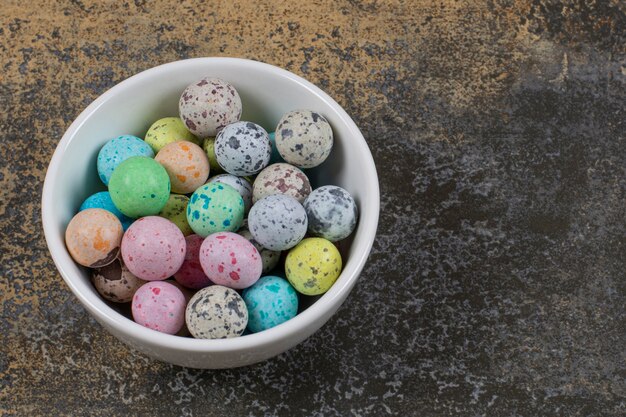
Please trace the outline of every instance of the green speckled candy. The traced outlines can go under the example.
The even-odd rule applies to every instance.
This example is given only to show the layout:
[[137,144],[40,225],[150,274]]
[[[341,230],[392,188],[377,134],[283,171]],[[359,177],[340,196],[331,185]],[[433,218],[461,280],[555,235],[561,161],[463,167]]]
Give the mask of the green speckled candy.
[[235,232],[239,229],[243,222],[244,214],[244,202],[239,192],[229,185],[220,183],[208,183],[198,188],[193,194],[187,207],[187,221],[195,233],[203,237],[216,232],[225,231]]
[[178,141],[188,141],[196,144],[200,146],[202,141],[192,134],[185,126],[180,118],[176,117],[167,117],[158,120],[152,124],[145,136],[145,142],[149,144],[156,154],[157,152],[167,144]]
[[224,171],[217,161],[215,153],[215,137],[209,137],[204,140],[203,144],[203,148],[209,160],[210,168],[210,173],[213,175],[217,173],[222,173]]
[[182,232],[186,236],[194,233],[188,223],[186,215],[186,209],[190,198],[184,195],[171,194],[165,206],[158,215],[167,219],[174,223]]
[[157,162],[153,159],[137,155],[126,160],[116,167],[110,179],[109,190],[113,203],[124,215],[134,218],[156,215],[161,211],[167,202],[170,194],[170,181],[166,170]]

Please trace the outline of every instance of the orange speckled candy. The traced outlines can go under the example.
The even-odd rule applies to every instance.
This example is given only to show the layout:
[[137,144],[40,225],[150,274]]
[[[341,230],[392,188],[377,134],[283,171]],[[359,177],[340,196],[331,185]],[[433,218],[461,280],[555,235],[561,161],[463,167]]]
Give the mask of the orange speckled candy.
[[158,153],[155,158],[166,170],[170,178],[172,192],[180,194],[190,193],[206,182],[209,175],[209,161],[207,156],[201,147],[193,143],[185,141],[178,141],[164,146]]
[[76,214],[69,223],[66,230],[65,237],[66,245],[72,258],[78,263],[84,266],[95,268],[105,266],[113,262],[119,254],[121,241],[123,234],[123,229],[121,223],[117,217],[109,211],[102,209],[87,209]]

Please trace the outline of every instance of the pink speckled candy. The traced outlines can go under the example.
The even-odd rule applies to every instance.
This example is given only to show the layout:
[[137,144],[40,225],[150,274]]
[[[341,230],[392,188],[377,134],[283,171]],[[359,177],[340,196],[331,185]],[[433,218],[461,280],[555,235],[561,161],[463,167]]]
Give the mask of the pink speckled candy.
[[187,247],[186,252],[185,259],[182,266],[174,276],[175,280],[180,284],[185,287],[193,289],[200,289],[213,284],[209,278],[207,277],[202,268],[199,257],[200,249],[204,238],[193,233],[185,238]]
[[138,289],[133,297],[132,304],[132,315],[134,320],[139,324],[154,330],[169,334],[175,334],[179,332],[185,323],[185,313],[187,301],[180,289],[168,282],[148,282]]
[[139,219],[132,224],[125,233],[121,245],[122,256],[125,264],[134,275],[143,280],[152,281],[163,280],[175,274],[183,263],[186,251],[186,244],[184,236],[178,227],[169,220],[156,216],[147,216]]
[[204,241],[200,249],[200,262],[204,271],[211,281],[217,284],[236,289],[242,289],[251,286],[260,278],[262,271],[262,259],[256,248],[246,238],[231,232],[220,232],[209,235]]

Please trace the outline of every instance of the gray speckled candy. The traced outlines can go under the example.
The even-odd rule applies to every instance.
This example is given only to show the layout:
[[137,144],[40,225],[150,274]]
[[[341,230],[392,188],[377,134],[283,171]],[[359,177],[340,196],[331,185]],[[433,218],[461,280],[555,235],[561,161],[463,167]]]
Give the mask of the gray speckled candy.
[[265,274],[269,272],[276,267],[280,259],[281,253],[280,251],[275,251],[265,248],[255,240],[252,234],[249,230],[244,228],[239,230],[238,234],[242,236],[252,243],[260,254],[262,261],[262,273]]
[[355,227],[357,222],[358,212],[356,204],[351,195],[344,189],[340,187],[332,185],[327,185],[316,189],[306,199],[303,204],[307,214],[308,222],[308,229],[311,234],[315,236],[322,237],[332,242],[336,242],[345,238],[351,234]]
[[281,156],[289,163],[301,168],[312,168],[317,166],[324,162],[331,152],[333,144],[333,133],[330,125],[326,119],[318,113],[307,110],[295,110],[287,113],[281,118],[276,129],[275,136],[276,146]]
[[202,289],[195,294],[188,303],[185,316],[188,329],[195,338],[206,339],[222,339],[240,336],[244,331],[248,322],[248,312],[244,300],[235,290],[219,285],[214,285]]
[[302,205],[295,198],[285,195],[271,195],[260,200],[254,204],[248,216],[248,227],[254,238],[262,247],[272,250],[278,251],[290,249],[302,240],[307,230],[307,218],[306,213]]
[[285,163],[275,163],[267,167],[259,173],[254,182],[253,187],[252,200],[255,202],[266,196],[276,194],[285,194],[293,197],[302,203],[311,191],[311,186],[308,177],[298,168],[292,165]]
[[218,130],[231,123],[238,121],[241,115],[242,107],[241,100],[237,91],[231,84],[218,78],[206,77],[189,85],[183,92],[179,101],[179,114],[188,130],[200,138],[204,138],[216,135]]
[[218,164],[227,172],[234,175],[241,176],[253,175],[259,172],[269,164],[271,153],[271,145],[268,133],[260,126],[251,122],[240,121],[229,125],[222,129],[218,134],[215,141],[215,153]]
[[209,179],[208,183],[212,183],[217,182],[229,185],[236,189],[239,193],[243,199],[244,203],[245,213],[248,213],[252,205],[252,186],[249,181],[244,178],[240,177],[230,174],[220,174]]

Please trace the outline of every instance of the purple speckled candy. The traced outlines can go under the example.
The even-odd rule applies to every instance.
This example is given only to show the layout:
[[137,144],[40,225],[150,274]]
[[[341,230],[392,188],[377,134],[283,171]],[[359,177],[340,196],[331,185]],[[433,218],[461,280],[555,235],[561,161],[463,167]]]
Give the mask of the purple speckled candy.
[[218,78],[206,77],[189,85],[183,92],[179,101],[179,110],[180,116],[188,129],[195,135],[201,138],[214,137],[221,128],[240,119],[242,108],[241,100],[235,88],[229,83]]
[[147,216],[139,219],[133,223],[125,233],[121,245],[121,250],[124,263],[133,274],[143,280],[152,281],[163,280],[175,274],[184,262],[186,250],[186,244],[184,236],[178,227],[169,220],[156,216]]
[[213,284],[211,280],[205,274],[200,261],[199,255],[201,246],[204,238],[195,234],[193,234],[186,237],[186,254],[183,264],[174,276],[175,280],[180,284],[185,287],[193,289],[200,289]]
[[220,130],[215,141],[215,153],[218,164],[228,173],[239,176],[247,176],[256,174],[269,164],[272,149],[268,133],[260,126],[251,122],[240,121],[229,125]]
[[280,194],[284,194],[293,197],[301,203],[304,201],[311,192],[311,186],[309,180],[302,170],[292,165],[285,163],[275,163],[267,167],[260,172],[256,178],[253,185],[252,199],[254,203],[259,200],[269,195]]
[[175,334],[180,331],[185,323],[185,312],[187,301],[182,291],[175,286],[167,282],[159,281],[157,282],[149,282],[140,287],[135,293],[132,302],[132,314],[134,321],[143,326],[168,334]]
[[200,262],[205,273],[216,284],[236,289],[242,289],[251,286],[260,278],[262,271],[262,260],[259,253],[252,243],[240,235],[230,232],[219,232],[208,236],[204,241],[200,249]]

